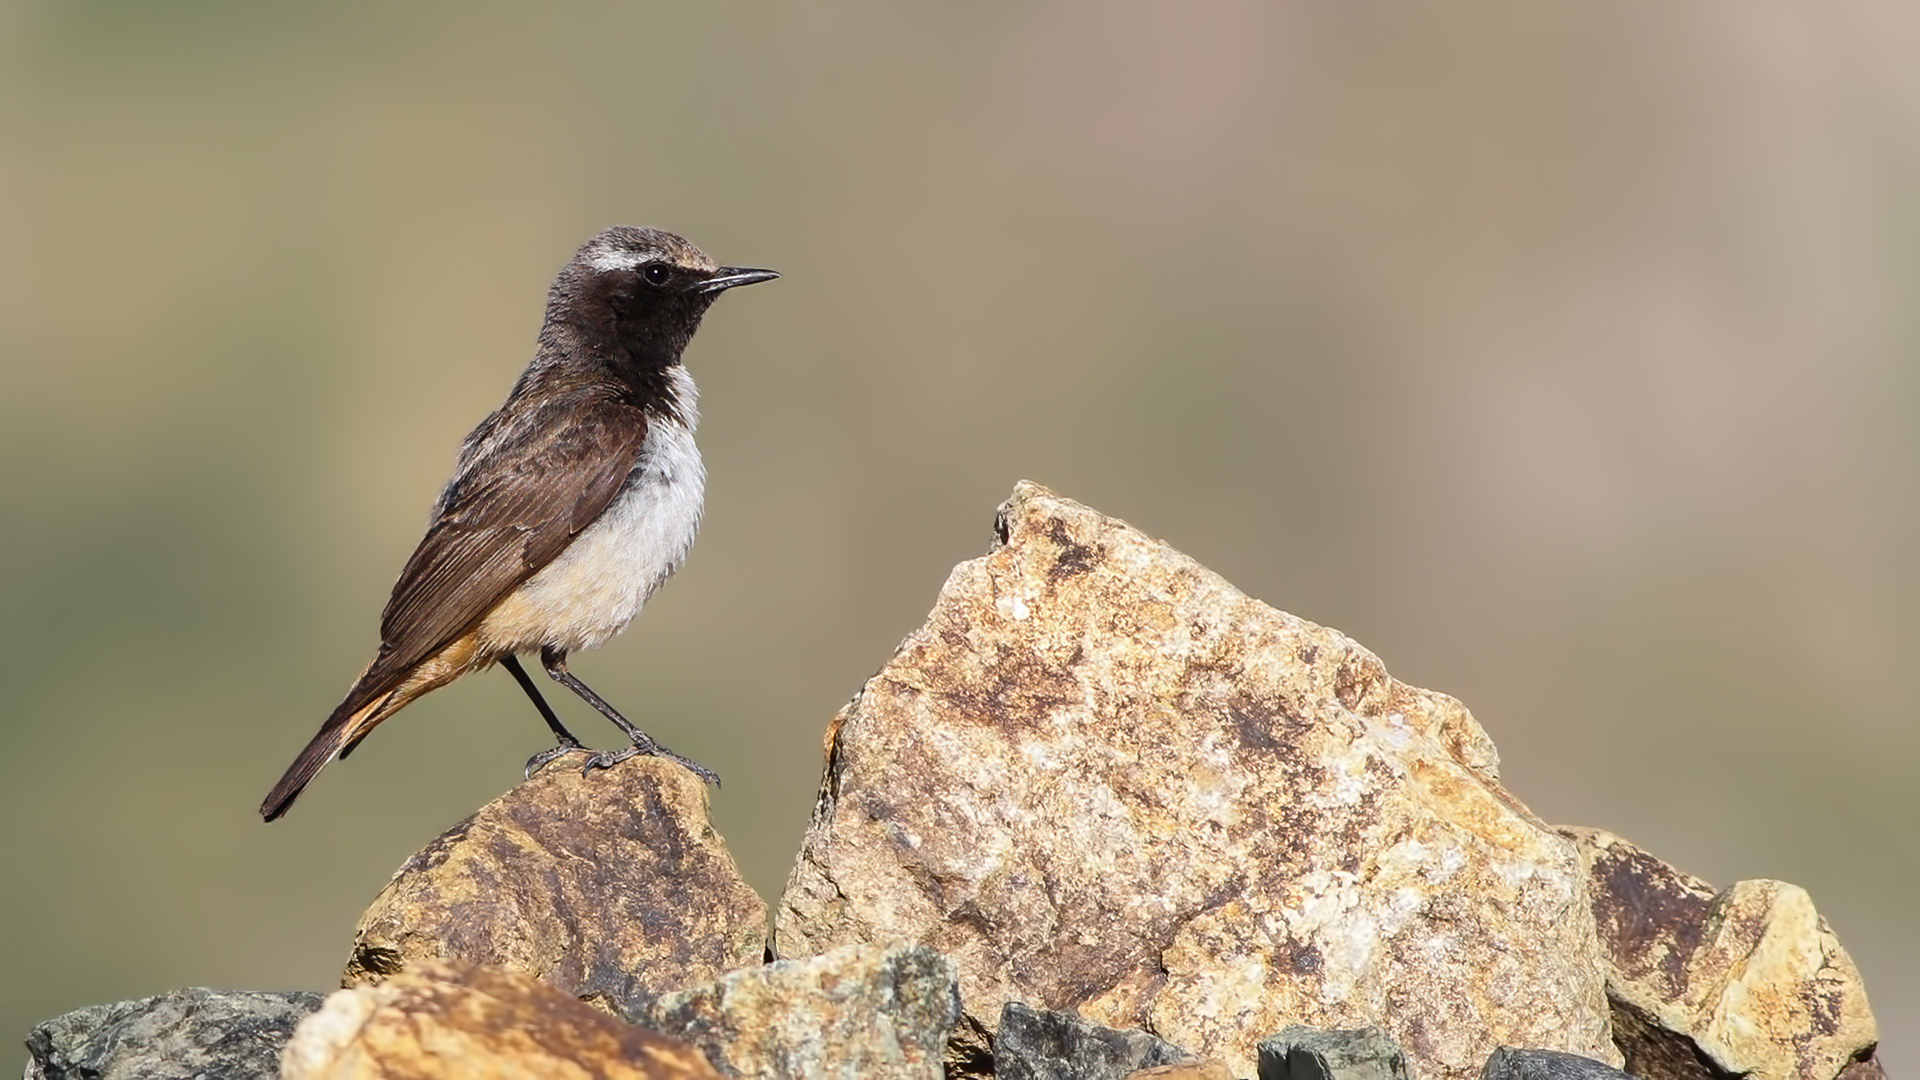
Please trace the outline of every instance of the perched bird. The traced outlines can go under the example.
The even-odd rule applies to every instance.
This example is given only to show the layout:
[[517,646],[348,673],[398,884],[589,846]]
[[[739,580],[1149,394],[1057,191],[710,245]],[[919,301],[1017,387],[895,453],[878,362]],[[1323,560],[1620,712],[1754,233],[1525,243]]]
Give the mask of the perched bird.
[[[435,503],[429,528],[400,575],[382,616],[379,651],[345,696],[259,808],[268,822],[280,816],[327,763],[350,752],[374,727],[413,700],[468,673],[500,662],[524,690],[559,742],[526,763],[529,772],[571,751],[588,752],[587,771],[642,753],[672,758],[712,783],[715,773],[661,746],[567,670],[568,653],[598,646],[626,627],[686,557],[702,514],[705,469],[695,444],[696,389],[681,359],[706,310],[724,290],[777,278],[772,270],[717,265],[685,239],[666,231],[620,226],[593,236],[559,273],[552,284],[536,353],[503,404],[465,438],[454,473]],[[562,725],[516,657],[537,652],[546,672],[623,730],[633,745],[616,752],[593,753]]]

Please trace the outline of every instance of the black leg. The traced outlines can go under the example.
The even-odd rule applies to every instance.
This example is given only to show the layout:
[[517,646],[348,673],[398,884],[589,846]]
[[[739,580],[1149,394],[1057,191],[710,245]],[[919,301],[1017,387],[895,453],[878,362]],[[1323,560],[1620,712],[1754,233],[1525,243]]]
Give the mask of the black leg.
[[544,668],[550,677],[576,694],[622,730],[634,745],[624,751],[599,753],[589,760],[584,771],[607,767],[636,755],[660,756],[678,762],[706,781],[718,785],[721,778],[711,770],[661,745],[627,719],[567,669],[565,653],[549,648],[542,651],[541,657]]
[[500,661],[526,694],[558,740],[557,745],[535,755],[526,762],[525,776],[530,777],[540,768],[561,756],[574,752],[591,752],[580,740],[567,730],[543,697],[515,656],[509,655]]

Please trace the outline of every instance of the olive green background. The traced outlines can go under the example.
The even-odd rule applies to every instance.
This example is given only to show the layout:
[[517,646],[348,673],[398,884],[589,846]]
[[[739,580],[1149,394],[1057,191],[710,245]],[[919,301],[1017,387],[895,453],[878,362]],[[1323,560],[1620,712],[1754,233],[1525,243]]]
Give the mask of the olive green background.
[[[69,1008],[185,986],[328,987],[357,914],[409,852],[512,782],[547,734],[503,673],[470,678],[409,708],[270,828],[253,807],[368,657],[381,604],[467,429],[500,399],[528,355],[550,275],[594,230],[619,221],[676,228],[723,261],[778,267],[786,278],[721,300],[688,357],[704,393],[709,516],[689,565],[628,634],[574,668],[665,742],[722,772],[714,814],[758,889],[776,895],[812,803],[823,724],[921,618],[953,563],[984,551],[995,505],[1026,476],[1164,538],[1267,602],[1354,635],[1404,680],[1462,697],[1499,743],[1509,786],[1550,820],[1609,827],[1713,882],[1778,876],[1806,886],[1867,974],[1894,1073],[1913,1070],[1920,938],[1914,929],[1920,433],[1920,9],[1901,3],[1150,4],[785,5],[117,3],[20,0],[0,6],[0,621],[5,750],[0,755],[0,1038]],[[567,702],[580,732],[611,746],[612,729]]]

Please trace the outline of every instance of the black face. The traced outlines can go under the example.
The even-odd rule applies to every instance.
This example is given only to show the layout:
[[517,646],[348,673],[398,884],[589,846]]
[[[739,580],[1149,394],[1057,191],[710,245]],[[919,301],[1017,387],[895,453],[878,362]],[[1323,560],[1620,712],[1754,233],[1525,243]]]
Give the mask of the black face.
[[704,272],[653,260],[633,267],[591,271],[582,284],[580,316],[593,330],[619,344],[624,351],[654,363],[673,363],[685,348],[716,294],[695,293],[690,287]]
[[694,246],[678,236],[660,230],[615,227],[588,241],[555,281],[548,311],[549,330],[573,339],[573,343],[607,358],[651,368],[676,363],[709,306],[727,288],[774,279],[776,272],[750,268],[718,267]]

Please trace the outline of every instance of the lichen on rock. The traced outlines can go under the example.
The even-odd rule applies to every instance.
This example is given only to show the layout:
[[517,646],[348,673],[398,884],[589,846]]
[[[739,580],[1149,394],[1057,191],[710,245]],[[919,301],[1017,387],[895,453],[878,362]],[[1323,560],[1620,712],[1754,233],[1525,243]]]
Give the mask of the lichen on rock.
[[1342,634],[1258,603],[1169,545],[1028,482],[1002,507],[995,549],[954,569],[927,620],[833,721],[820,799],[775,919],[779,955],[806,956],[846,944],[908,938],[936,947],[957,962],[965,1012],[952,1054],[962,1069],[980,1063],[1005,1002],[1068,1010],[1116,1027],[1140,1027],[1251,1076],[1256,1041],[1293,1023],[1336,1029],[1377,1025],[1398,1041],[1421,1076],[1472,1077],[1499,1043],[1553,1048],[1617,1062],[1578,851],[1500,786],[1492,743],[1459,701],[1393,680],[1378,658]]

